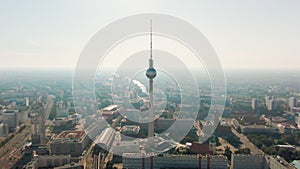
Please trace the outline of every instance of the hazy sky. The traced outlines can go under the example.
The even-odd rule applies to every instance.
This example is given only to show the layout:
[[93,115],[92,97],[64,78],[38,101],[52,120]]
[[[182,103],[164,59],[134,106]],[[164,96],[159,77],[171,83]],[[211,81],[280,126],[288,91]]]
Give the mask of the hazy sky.
[[13,68],[24,67],[68,67],[73,68],[82,49],[88,40],[99,30],[104,26],[120,18],[134,14],[154,12],[172,15],[188,21],[199,29],[208,39],[215,49],[224,68],[247,68],[295,69],[299,68],[300,58],[300,0],[294,0],[216,0],[209,0],[205,1],[195,0],[182,1],[176,0],[154,0],[148,1],[132,0],[82,1],[73,0],[65,1],[56,0],[42,1],[28,1],[2,1],[0,5],[0,68],[9,67]]

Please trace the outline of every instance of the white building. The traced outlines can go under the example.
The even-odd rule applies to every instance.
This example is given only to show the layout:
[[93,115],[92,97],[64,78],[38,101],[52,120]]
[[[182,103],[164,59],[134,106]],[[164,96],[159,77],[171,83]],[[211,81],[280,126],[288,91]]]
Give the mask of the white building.
[[86,135],[85,131],[77,130],[67,130],[62,132],[51,140],[49,146],[49,150],[51,155],[71,155],[72,157],[76,157],[81,156],[83,152],[87,146],[90,142],[90,138]]
[[258,100],[255,98],[253,98],[252,101],[252,109],[255,110],[257,109],[258,105]]
[[125,134],[138,134],[140,130],[140,126],[134,125],[126,125],[122,127],[122,133]]
[[29,98],[27,96],[25,99],[25,106],[28,107],[29,107]]
[[299,129],[300,127],[300,116],[298,114],[294,116],[295,119],[294,120],[298,127]]
[[266,106],[269,111],[272,110],[276,110],[277,106],[277,102],[276,99],[272,98],[273,99],[267,99],[270,97],[266,97]]
[[180,169],[182,168],[199,169],[197,168],[206,169],[227,169],[228,167],[228,161],[226,157],[224,156],[212,156],[206,155],[208,156],[196,155],[179,155],[167,154],[156,156],[146,158],[140,153],[125,153],[122,158],[123,166],[124,169],[134,169],[138,168],[143,169],[149,169],[172,168],[176,168]]
[[296,101],[295,97],[290,97],[289,100],[289,104],[290,110],[293,110],[294,107],[297,107],[297,99]]

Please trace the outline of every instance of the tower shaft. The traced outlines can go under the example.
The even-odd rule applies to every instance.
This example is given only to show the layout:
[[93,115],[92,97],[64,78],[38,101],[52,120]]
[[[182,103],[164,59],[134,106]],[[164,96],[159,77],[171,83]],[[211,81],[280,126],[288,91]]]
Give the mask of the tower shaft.
[[153,119],[154,115],[153,110],[153,79],[150,79],[149,82],[149,89],[150,103],[150,107],[148,115],[149,122],[148,123],[148,145],[150,146],[154,146],[154,123]]

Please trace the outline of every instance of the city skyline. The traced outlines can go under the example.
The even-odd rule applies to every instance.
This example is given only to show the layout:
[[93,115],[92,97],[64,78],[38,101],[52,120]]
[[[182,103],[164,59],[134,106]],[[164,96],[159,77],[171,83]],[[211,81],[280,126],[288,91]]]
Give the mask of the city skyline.
[[133,0],[91,1],[68,0],[36,1],[31,0],[18,2],[2,2],[0,6],[0,18],[1,22],[0,37],[0,169],[145,169],[183,168],[200,169],[300,169],[300,66],[299,48],[300,40],[300,1],[294,0],[249,0],[245,1],[227,0],[196,1],[160,0],[145,1]]

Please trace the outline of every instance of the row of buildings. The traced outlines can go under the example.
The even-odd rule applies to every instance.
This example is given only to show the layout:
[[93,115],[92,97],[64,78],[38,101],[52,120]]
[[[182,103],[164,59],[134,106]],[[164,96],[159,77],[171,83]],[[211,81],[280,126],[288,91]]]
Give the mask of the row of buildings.
[[[268,110],[276,110],[277,106],[277,102],[276,98],[268,96],[266,96],[265,99],[265,104]],[[298,102],[296,98],[294,97],[290,97],[287,102],[290,110],[294,110],[292,109],[298,106]],[[252,109],[255,110],[257,109],[259,104],[259,100],[257,98],[253,98],[251,104]]]
[[229,166],[228,161],[226,157],[221,155],[217,155],[213,156],[209,155],[183,155],[165,154],[156,156],[152,156],[145,158],[143,154],[137,153],[125,153],[122,160],[124,169],[137,169],[135,168],[144,169],[152,169],[171,168],[176,169],[174,168],[205,169],[229,169],[227,168],[236,169],[296,169],[295,166],[287,162],[279,156],[265,155],[260,155],[232,154],[231,159],[231,166]]
[[266,155],[250,154],[232,154],[231,161],[231,168],[234,169],[296,169],[296,167],[286,161],[279,156]]

